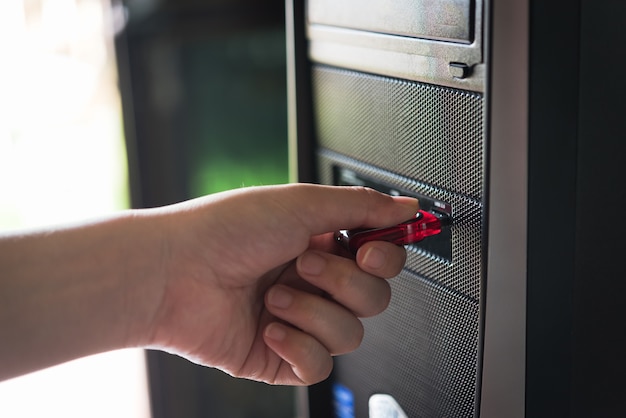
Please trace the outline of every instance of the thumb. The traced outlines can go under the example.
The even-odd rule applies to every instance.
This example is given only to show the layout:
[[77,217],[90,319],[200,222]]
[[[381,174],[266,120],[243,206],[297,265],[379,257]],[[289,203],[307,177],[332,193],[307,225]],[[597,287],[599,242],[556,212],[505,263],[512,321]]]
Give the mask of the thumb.
[[293,184],[285,186],[285,192],[297,217],[304,223],[312,235],[316,235],[341,229],[348,229],[360,227],[370,228],[391,226],[407,220],[416,214],[419,208],[417,199],[404,196],[390,196],[365,187],[355,186],[328,186],[309,184]]

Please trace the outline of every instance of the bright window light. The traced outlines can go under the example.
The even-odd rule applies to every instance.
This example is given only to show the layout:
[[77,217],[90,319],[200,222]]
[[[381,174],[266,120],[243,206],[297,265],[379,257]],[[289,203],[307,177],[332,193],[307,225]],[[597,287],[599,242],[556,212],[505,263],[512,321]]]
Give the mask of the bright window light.
[[[83,219],[125,208],[128,204],[126,161],[113,43],[108,0],[8,0],[0,2],[0,230],[31,227]],[[111,417],[146,418],[150,416],[144,353],[140,350],[123,350],[82,359],[0,383],[0,417]]]

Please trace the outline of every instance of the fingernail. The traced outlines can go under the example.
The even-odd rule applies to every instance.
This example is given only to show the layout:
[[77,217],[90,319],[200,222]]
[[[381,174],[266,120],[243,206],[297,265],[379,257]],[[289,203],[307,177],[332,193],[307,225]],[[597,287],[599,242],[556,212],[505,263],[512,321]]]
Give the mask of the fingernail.
[[366,252],[363,258],[363,264],[367,267],[374,269],[379,269],[383,267],[386,261],[386,254],[382,251],[375,247],[370,247]]
[[268,298],[268,303],[273,306],[281,309],[285,309],[289,307],[292,303],[293,299],[293,295],[291,293],[280,287],[274,287],[269,291]]
[[300,270],[304,273],[317,276],[321,274],[324,269],[326,265],[326,259],[318,254],[313,252],[307,252],[301,256],[300,263]]
[[266,337],[276,341],[283,341],[286,337],[286,331],[280,325],[275,323],[271,323],[266,327],[265,331],[265,335]]

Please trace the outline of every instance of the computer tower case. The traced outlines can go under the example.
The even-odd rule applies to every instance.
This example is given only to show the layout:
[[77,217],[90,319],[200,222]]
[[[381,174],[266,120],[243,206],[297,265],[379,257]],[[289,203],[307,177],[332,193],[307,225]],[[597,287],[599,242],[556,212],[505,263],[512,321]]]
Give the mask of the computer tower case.
[[573,1],[509,0],[440,0],[384,1],[362,0],[287,1],[288,50],[289,130],[293,178],[300,181],[371,186],[387,193],[417,196],[425,209],[448,213],[454,223],[435,238],[407,247],[407,267],[391,282],[393,294],[389,308],[378,317],[365,319],[365,339],[356,352],[336,358],[332,377],[299,393],[302,417],[451,417],[622,416],[626,389],[625,280],[623,254],[625,186],[622,166],[626,152],[624,68],[626,64],[626,3],[616,0]]

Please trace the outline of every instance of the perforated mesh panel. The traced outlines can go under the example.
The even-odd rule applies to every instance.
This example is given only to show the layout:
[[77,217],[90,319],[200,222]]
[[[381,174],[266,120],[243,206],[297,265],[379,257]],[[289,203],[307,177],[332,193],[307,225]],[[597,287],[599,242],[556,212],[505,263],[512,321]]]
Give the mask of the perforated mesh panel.
[[420,195],[423,195],[452,204],[454,224],[451,228],[452,236],[452,262],[441,260],[412,246],[407,247],[407,263],[406,268],[415,272],[456,292],[466,295],[472,299],[478,301],[480,294],[480,280],[482,272],[481,253],[481,226],[482,204],[475,200],[437,188],[432,187],[413,179],[409,179],[341,155],[334,152],[321,149],[318,156],[318,173],[320,182],[327,184],[334,184],[333,167],[342,167],[347,168],[366,178],[372,178],[390,186]]
[[383,314],[365,321],[366,337],[359,351],[336,359],[334,379],[354,392],[356,417],[367,417],[367,401],[373,393],[391,394],[411,417],[465,417],[474,415],[477,391],[480,331],[480,309],[483,248],[482,244],[484,180],[483,98],[481,94],[319,66],[313,68],[314,115],[318,146],[318,174],[320,183],[335,184],[335,168],[349,169],[358,175],[393,187],[448,203],[452,206],[454,223],[451,229],[452,261],[444,260],[415,247],[408,247],[408,263],[400,276],[392,280],[393,298],[390,306]]
[[459,296],[407,272],[392,280],[393,298],[391,308],[378,316],[365,320],[366,332],[362,347],[355,353],[337,359],[335,369],[337,380],[352,390],[355,396],[356,417],[367,417],[367,401],[372,394],[378,393],[391,394],[410,417],[470,417],[474,415],[478,350],[478,305],[473,301]]
[[392,169],[398,174],[477,199],[481,199],[483,195],[483,100],[480,94],[458,90],[319,66],[313,70],[313,85],[319,144],[323,147],[375,166]]

